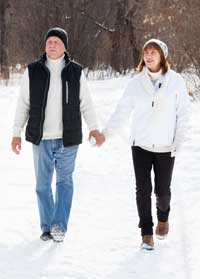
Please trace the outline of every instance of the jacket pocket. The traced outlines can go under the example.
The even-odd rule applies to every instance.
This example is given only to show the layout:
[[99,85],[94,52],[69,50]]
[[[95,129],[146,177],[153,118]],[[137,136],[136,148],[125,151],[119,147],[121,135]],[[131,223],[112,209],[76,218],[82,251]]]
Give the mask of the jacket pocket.
[[71,106],[67,105],[64,107],[63,116],[63,120],[64,128],[76,129],[76,128],[80,127],[81,123],[81,116],[80,107],[78,106]]

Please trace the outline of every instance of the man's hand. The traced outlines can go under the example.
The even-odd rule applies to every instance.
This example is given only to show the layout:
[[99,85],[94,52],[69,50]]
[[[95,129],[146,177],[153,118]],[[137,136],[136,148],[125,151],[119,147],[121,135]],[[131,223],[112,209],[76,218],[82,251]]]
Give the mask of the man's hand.
[[96,141],[96,145],[99,146],[101,146],[105,141],[105,137],[101,132],[100,134],[99,130],[92,130],[94,131],[90,131],[89,135],[89,139],[90,141],[91,137],[94,137]]
[[21,148],[21,137],[13,137],[12,140],[11,144],[12,150],[14,153],[19,154],[20,154]]

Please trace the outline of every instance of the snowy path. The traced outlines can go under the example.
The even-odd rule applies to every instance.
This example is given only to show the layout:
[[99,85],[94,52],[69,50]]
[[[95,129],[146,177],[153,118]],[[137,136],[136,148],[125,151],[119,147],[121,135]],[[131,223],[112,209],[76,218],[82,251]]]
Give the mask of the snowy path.
[[[199,234],[200,228],[199,216],[200,208],[200,145],[199,104],[195,105],[193,109],[194,118],[193,122],[192,141],[186,144],[176,163],[172,188],[173,188],[172,211],[170,217],[170,233],[168,238],[163,241],[155,240],[156,249],[151,252],[140,250],[140,233],[137,227],[138,220],[135,202],[134,178],[130,151],[128,146],[119,138],[115,138],[100,149],[91,147],[86,140],[87,132],[83,144],[80,148],[74,177],[75,185],[74,198],[68,233],[64,243],[56,244],[52,242],[44,243],[39,240],[40,233],[35,191],[31,145],[24,142],[23,149],[20,156],[16,156],[10,152],[10,132],[16,99],[16,88],[0,88],[0,123],[1,131],[0,152],[1,156],[0,165],[1,184],[0,211],[1,228],[0,233],[0,279],[7,279],[124,279],[161,279],[198,279],[200,271],[200,258],[199,254],[200,240]],[[115,106],[124,86],[126,78],[104,81],[90,82],[101,125],[105,123]]]

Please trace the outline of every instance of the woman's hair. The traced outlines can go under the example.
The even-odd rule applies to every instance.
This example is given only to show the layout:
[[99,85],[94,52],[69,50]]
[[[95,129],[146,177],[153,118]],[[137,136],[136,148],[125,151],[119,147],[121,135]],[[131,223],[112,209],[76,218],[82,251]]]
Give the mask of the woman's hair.
[[145,65],[144,58],[144,53],[148,48],[152,48],[156,49],[159,53],[161,58],[160,67],[162,71],[162,74],[165,74],[168,70],[170,67],[170,66],[167,59],[166,59],[162,50],[159,45],[153,42],[152,42],[148,44],[142,49],[141,59],[137,67],[136,68],[136,72],[139,73],[142,71]]

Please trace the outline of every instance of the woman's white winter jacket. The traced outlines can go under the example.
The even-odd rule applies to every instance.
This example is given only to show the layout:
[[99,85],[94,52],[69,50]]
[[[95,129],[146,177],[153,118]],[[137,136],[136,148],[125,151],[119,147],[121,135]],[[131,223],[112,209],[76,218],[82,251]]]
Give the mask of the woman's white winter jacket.
[[166,74],[153,85],[147,72],[145,66],[143,71],[132,78],[127,87],[122,98],[121,99],[118,104],[115,112],[111,117],[104,131],[105,136],[107,137],[120,132],[123,126],[131,115],[130,143],[133,145],[149,148],[158,152],[159,148],[169,148],[172,152],[179,147],[187,132],[188,125],[189,103],[189,97],[184,80],[179,74],[172,70],[168,70]]

